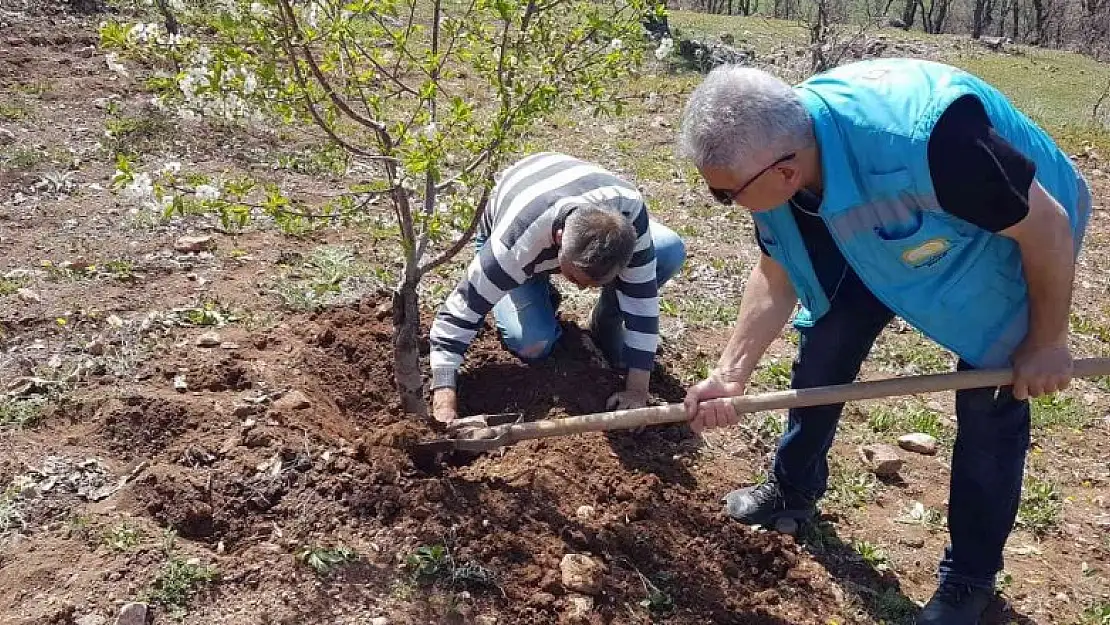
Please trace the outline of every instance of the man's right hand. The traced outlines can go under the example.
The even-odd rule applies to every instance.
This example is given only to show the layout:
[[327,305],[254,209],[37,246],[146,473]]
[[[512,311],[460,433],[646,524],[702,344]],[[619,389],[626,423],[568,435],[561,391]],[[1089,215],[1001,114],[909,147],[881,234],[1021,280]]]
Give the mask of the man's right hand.
[[715,427],[725,427],[738,423],[740,418],[730,403],[724,402],[700,403],[710,399],[743,395],[748,379],[737,379],[715,369],[709,377],[690,388],[684,402],[691,429],[696,432]]
[[439,387],[433,393],[433,416],[435,420],[447,425],[458,417],[457,400],[456,389],[449,387]]

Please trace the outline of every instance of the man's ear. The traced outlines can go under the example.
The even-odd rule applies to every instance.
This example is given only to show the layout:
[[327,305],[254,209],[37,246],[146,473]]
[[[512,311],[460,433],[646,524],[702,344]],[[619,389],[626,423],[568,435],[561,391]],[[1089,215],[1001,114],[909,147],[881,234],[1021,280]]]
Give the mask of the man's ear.
[[554,235],[554,241],[556,245],[560,245],[563,237],[563,229],[559,229],[555,230]]

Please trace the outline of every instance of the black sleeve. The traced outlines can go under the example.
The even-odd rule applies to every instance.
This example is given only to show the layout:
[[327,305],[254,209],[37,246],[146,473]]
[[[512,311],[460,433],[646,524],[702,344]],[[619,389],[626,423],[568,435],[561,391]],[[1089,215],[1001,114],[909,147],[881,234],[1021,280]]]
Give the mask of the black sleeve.
[[934,127],[928,143],[928,160],[937,200],[945,211],[991,232],[998,232],[1020,222],[1028,212],[1028,190],[1035,176],[1035,164],[995,131],[980,101],[973,96],[964,96],[950,105]]

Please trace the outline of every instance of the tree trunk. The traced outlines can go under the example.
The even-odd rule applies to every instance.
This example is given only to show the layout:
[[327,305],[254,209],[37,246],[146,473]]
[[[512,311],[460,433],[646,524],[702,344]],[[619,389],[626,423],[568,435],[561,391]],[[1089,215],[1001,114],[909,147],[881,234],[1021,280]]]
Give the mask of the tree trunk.
[[1034,12],[1034,39],[1032,43],[1039,45],[1045,42],[1045,28],[1047,17],[1047,8],[1043,0],[1032,0]]
[[423,395],[423,384],[420,366],[419,349],[420,320],[418,295],[415,281],[404,281],[393,295],[394,355],[394,376],[405,413],[421,416],[428,414]]
[[903,8],[902,19],[905,29],[911,29],[915,20],[917,9],[917,0],[906,0]]
[[985,25],[984,13],[986,13],[987,5],[986,0],[975,0],[974,4],[973,13],[972,34],[971,32],[972,39],[979,39],[982,35]]
[[1012,11],[1012,15],[1013,19],[1012,24],[1012,31],[1011,38],[1016,42],[1020,40],[1020,4],[1019,0],[1013,0]]

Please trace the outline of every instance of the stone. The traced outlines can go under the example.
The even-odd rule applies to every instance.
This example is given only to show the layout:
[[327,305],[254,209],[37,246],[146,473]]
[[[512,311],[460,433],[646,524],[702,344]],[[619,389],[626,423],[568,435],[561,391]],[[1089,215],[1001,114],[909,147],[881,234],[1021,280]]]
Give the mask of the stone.
[[4,274],[4,279],[14,280],[29,279],[33,274],[32,270],[28,269],[14,269]]
[[567,619],[572,622],[586,622],[594,606],[594,601],[593,597],[576,595],[569,597],[568,603]]
[[723,33],[718,36],[722,44],[731,46],[735,44],[735,38],[733,34],[729,33]]
[[911,548],[918,549],[924,547],[925,542],[923,538],[917,537],[901,537],[898,542],[903,545]]
[[184,392],[188,390],[188,385],[185,378],[184,374],[176,374],[173,380],[173,387],[176,391],[180,392]]
[[106,350],[106,346],[103,340],[99,339],[95,339],[85,345],[84,348],[86,352],[94,356],[102,356]]
[[255,404],[236,404],[233,408],[232,412],[233,416],[241,419],[255,415],[262,411],[261,407]]
[[596,511],[593,506],[585,505],[581,505],[576,511],[576,517],[581,520],[585,521],[591,519],[595,516]]
[[311,407],[311,402],[304,393],[298,390],[291,390],[273,403],[273,408],[280,411],[297,410],[303,410]]
[[375,318],[379,320],[384,320],[392,316],[393,312],[393,307],[391,302],[387,302],[378,306],[375,311]]
[[116,621],[116,625],[146,625],[147,620],[148,606],[143,603],[128,603],[122,608]]
[[196,340],[196,346],[206,348],[219,346],[221,342],[219,334],[215,332],[206,332],[198,337]]
[[90,614],[77,618],[74,622],[75,625],[106,625],[108,619],[98,614]]
[[933,436],[923,433],[913,433],[904,435],[898,439],[899,446],[905,450],[925,455],[934,455],[937,451],[937,440]]
[[370,625],[389,625],[390,621],[387,617],[375,617],[370,620]]
[[560,564],[562,584],[566,589],[588,595],[595,595],[601,592],[606,568],[602,562],[588,556],[580,554],[566,554]]
[[216,243],[214,237],[210,236],[183,236],[176,241],[174,247],[175,251],[182,253],[197,253],[205,251],[210,251],[216,249]]
[[41,297],[34,291],[30,289],[26,288],[21,288],[17,290],[18,296],[23,300],[36,303],[41,302]]
[[0,145],[10,145],[16,143],[16,138],[14,133],[6,129],[0,128]]
[[894,447],[884,444],[870,444],[859,448],[860,458],[877,476],[890,477],[898,474],[904,463]]

